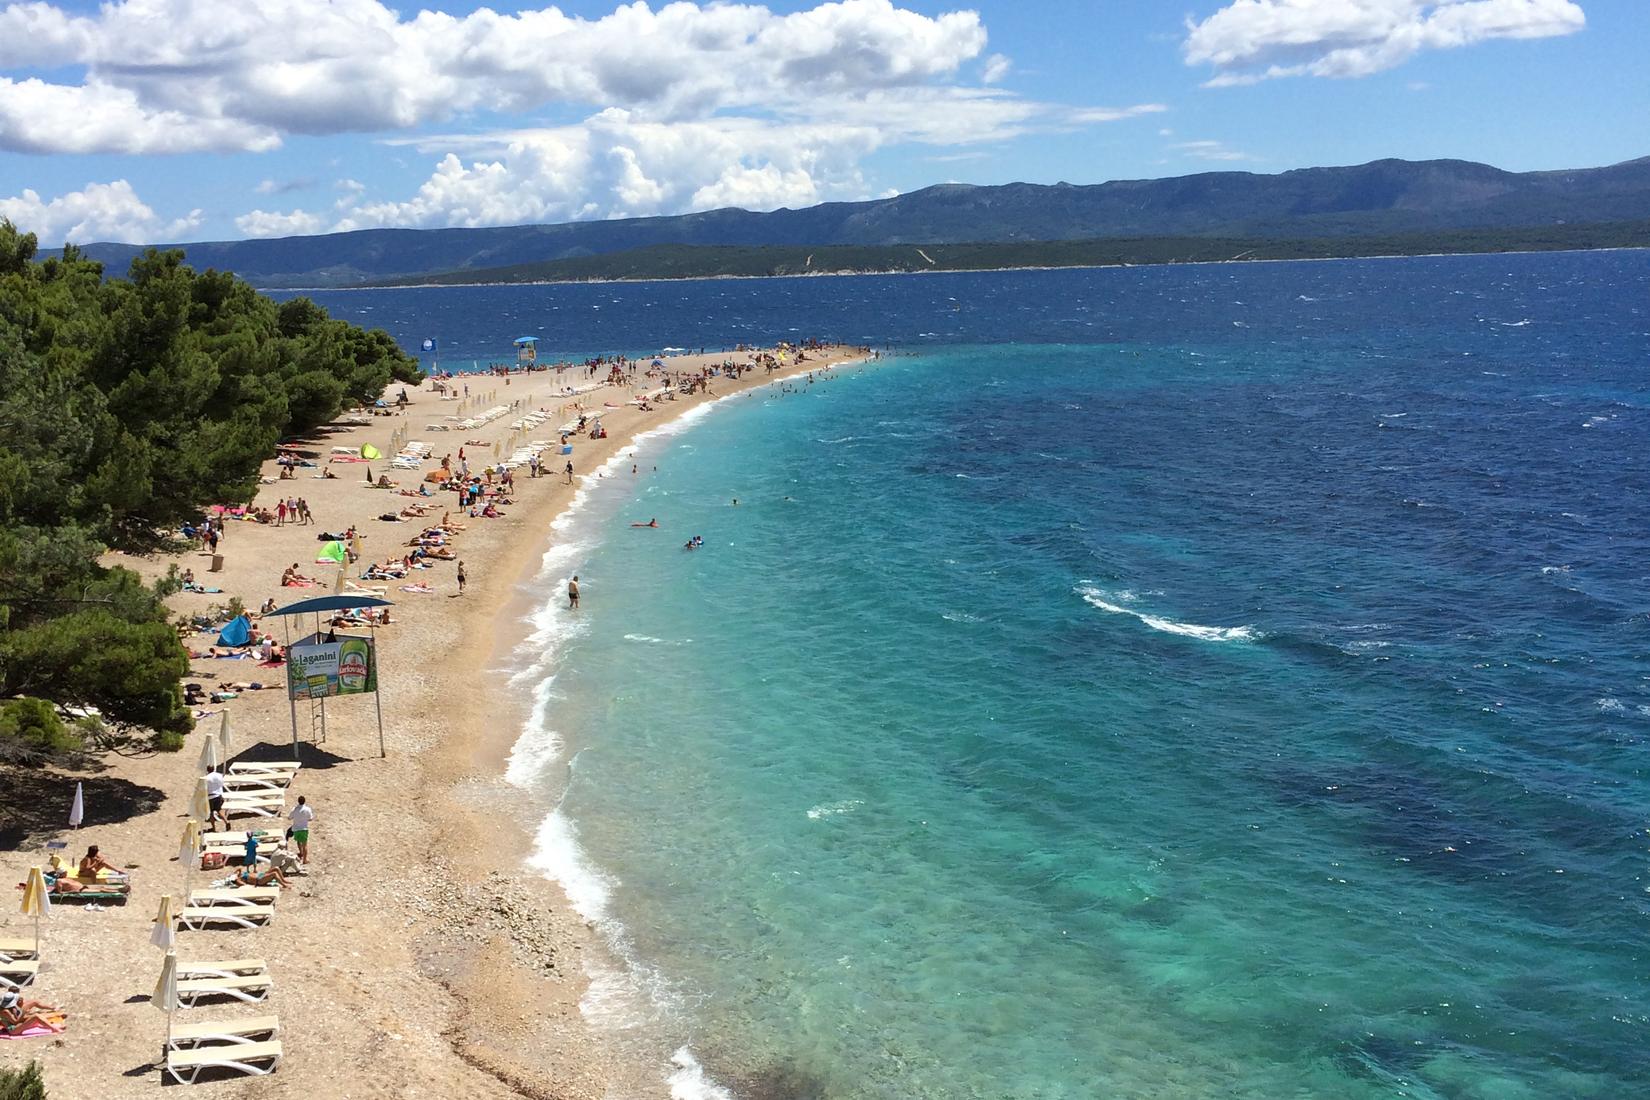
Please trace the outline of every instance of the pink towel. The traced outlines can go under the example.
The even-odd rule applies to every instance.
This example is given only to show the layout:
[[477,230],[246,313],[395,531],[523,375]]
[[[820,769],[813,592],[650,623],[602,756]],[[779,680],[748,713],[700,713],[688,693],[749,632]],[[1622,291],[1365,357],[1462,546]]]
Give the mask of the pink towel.
[[20,1039],[40,1037],[61,1034],[64,1029],[53,1029],[41,1026],[34,1026],[19,1032],[0,1032],[0,1039]]

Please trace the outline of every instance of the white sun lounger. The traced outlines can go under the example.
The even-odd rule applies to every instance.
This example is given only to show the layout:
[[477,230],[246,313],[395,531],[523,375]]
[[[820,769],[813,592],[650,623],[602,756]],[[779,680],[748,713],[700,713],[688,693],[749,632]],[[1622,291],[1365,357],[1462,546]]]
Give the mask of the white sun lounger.
[[282,829],[271,829],[258,830],[237,830],[203,833],[201,839],[204,847],[219,846],[244,845],[249,833],[258,836],[260,845],[267,843],[273,844],[281,839],[283,835]]
[[0,963],[0,988],[18,990],[32,983],[38,972],[41,963],[37,960],[19,961]]
[[231,978],[263,974],[267,974],[267,964],[265,960],[254,958],[233,960],[198,962],[180,962],[177,967],[177,975],[180,979],[217,977],[224,978]]
[[259,1003],[266,999],[273,985],[273,978],[268,973],[228,977],[216,977],[181,979],[177,982],[178,997],[185,1006],[194,1006],[201,997],[226,996],[248,1003]]
[[275,910],[274,906],[238,906],[212,905],[201,907],[187,907],[179,912],[178,919],[183,928],[194,931],[202,931],[210,924],[230,924],[250,930],[265,926],[273,920]]
[[37,945],[35,940],[31,938],[0,938],[0,963],[8,963],[27,958],[34,958],[37,953]]
[[213,888],[195,890],[190,893],[188,903],[191,907],[201,907],[217,905],[263,907],[273,907],[280,891],[278,887],[243,887]]
[[226,818],[239,815],[273,818],[283,816],[285,811],[285,802],[284,795],[265,795],[226,791],[223,804],[223,813]]
[[260,794],[279,794],[288,784],[290,780],[287,776],[276,773],[239,772],[224,776],[225,798],[233,798],[238,795],[245,796]]
[[301,764],[296,761],[236,761],[229,764],[228,769],[228,774],[257,773],[281,773],[294,774],[301,769]]
[[239,1019],[173,1024],[168,1042],[171,1050],[182,1050],[218,1044],[246,1045],[257,1041],[257,1037],[266,1036],[272,1039],[279,1035],[279,1021],[277,1016],[260,1016]]
[[254,1043],[240,1043],[224,1046],[199,1046],[186,1050],[172,1050],[167,1052],[166,1073],[180,1083],[194,1083],[202,1072],[212,1069],[224,1069],[251,1076],[259,1076],[271,1073],[278,1067],[282,1056],[281,1044],[277,1041]]

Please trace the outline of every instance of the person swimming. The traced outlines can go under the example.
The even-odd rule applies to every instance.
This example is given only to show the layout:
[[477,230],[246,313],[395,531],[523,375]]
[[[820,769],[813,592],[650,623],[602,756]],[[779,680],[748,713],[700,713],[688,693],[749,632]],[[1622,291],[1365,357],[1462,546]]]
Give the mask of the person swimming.
[[635,522],[630,525],[633,528],[656,528],[660,525],[655,517],[646,523]]

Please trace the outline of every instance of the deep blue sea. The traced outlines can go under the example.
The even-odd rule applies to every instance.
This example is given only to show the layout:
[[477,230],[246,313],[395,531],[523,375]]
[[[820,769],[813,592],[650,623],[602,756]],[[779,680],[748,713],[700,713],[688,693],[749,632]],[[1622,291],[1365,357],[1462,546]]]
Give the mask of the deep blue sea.
[[[588,486],[540,577],[545,599],[513,684],[536,702],[509,776],[558,800],[534,856],[609,939],[586,1012],[658,1062],[678,1095],[845,1098],[1623,1098],[1650,1089],[1650,253],[1622,252],[956,275],[355,292],[317,295],[340,316],[443,342],[446,361],[504,359],[513,336],[536,333],[554,356],[822,336],[889,349],[879,362],[726,402],[654,436]],[[585,607],[570,615],[559,594],[576,571]]]

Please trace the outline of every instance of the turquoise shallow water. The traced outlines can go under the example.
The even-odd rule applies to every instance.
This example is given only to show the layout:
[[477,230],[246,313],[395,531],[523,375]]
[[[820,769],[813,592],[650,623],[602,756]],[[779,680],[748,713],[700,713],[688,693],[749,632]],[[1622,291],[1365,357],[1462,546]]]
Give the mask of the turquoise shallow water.
[[548,593],[579,571],[587,605],[576,619],[548,602],[520,686],[542,702],[510,777],[566,795],[538,850],[627,963],[599,976],[588,1010],[661,1058],[680,1050],[677,1093],[788,1097],[1626,1097],[1650,1080],[1647,606],[1650,321],[1642,254],[893,281],[775,290],[824,296],[801,323],[853,316],[845,336],[998,329],[1016,344],[953,343],[776,397],[730,400],[595,483],[543,578]]

